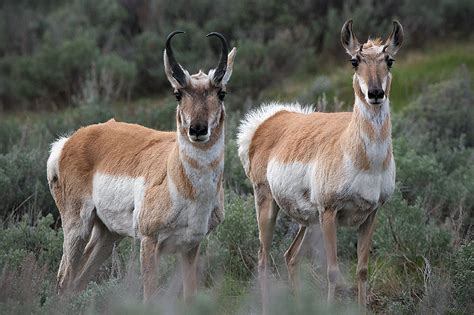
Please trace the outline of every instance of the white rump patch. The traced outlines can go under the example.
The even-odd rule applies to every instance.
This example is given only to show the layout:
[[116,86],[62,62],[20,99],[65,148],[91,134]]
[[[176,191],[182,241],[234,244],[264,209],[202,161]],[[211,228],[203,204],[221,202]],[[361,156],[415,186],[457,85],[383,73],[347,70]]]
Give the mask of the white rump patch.
[[50,153],[50,155],[47,162],[47,177],[48,183],[51,183],[54,177],[59,177],[59,160],[61,156],[62,150],[69,137],[61,137],[51,144]]
[[238,130],[237,138],[238,148],[239,146],[238,153],[245,170],[248,174],[249,166],[249,158],[248,153],[251,142],[254,135],[259,126],[265,121],[277,113],[283,111],[305,114],[309,114],[315,111],[312,106],[303,106],[298,103],[270,103],[268,104],[263,104],[259,107],[248,112],[242,120]]

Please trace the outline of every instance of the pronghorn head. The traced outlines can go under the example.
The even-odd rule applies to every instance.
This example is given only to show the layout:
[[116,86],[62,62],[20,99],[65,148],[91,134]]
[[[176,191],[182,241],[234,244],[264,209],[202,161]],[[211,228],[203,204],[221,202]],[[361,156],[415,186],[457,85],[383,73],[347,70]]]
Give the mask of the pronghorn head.
[[219,62],[215,69],[211,69],[207,75],[201,71],[196,74],[190,75],[176,60],[171,45],[171,39],[177,34],[185,32],[180,31],[174,31],[168,36],[164,53],[164,67],[168,79],[174,89],[174,93],[178,102],[177,113],[177,121],[178,129],[182,136],[193,143],[203,143],[208,142],[215,130],[220,130],[224,119],[224,100],[226,93],[226,86],[231,76],[236,49],[235,47],[228,54],[228,45],[226,40],[223,35],[215,32],[210,33],[206,36],[214,36],[220,39],[222,46],[222,50]]
[[359,43],[352,29],[352,20],[348,20],[343,26],[341,33],[341,42],[347,53],[351,56],[350,60],[355,70],[354,81],[355,92],[365,103],[376,106],[382,105],[389,95],[391,80],[390,68],[395,60],[394,57],[401,46],[403,41],[403,29],[401,25],[398,21],[393,21],[393,29],[389,37],[384,43],[379,39],[374,40],[370,39],[364,44]]

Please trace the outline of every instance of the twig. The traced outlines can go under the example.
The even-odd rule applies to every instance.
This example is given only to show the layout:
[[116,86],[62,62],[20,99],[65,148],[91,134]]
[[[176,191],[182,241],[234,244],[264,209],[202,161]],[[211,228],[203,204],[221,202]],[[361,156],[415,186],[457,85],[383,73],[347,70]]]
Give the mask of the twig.
[[243,256],[242,252],[240,248],[240,246],[237,246],[239,253],[243,263],[244,263],[245,268],[255,277],[254,273],[251,270],[248,266]]

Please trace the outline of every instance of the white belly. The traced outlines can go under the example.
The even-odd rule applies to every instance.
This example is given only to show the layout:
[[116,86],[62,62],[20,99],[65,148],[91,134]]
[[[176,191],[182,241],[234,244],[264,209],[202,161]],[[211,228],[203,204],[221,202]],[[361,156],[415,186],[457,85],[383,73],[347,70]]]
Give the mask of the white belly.
[[395,165],[393,161],[387,170],[378,172],[368,172],[355,170],[352,166],[344,170],[340,177],[326,179],[320,173],[316,162],[308,163],[294,162],[285,164],[272,159],[267,166],[267,178],[273,197],[280,207],[299,223],[306,225],[319,222],[319,212],[325,211],[325,207],[330,207],[334,210],[341,211],[341,216],[348,225],[356,225],[376,207],[393,193],[395,182]]
[[110,231],[123,235],[135,237],[136,217],[137,219],[143,200],[145,186],[143,178],[135,178],[124,176],[118,176],[96,173],[93,179],[93,188],[92,199],[98,216]]
[[307,224],[318,220],[318,203],[316,198],[317,187],[314,183],[314,172],[315,164],[297,162],[287,163],[282,163],[275,160],[271,160],[268,165],[267,170],[267,178],[273,197],[280,207],[296,220],[303,224]]

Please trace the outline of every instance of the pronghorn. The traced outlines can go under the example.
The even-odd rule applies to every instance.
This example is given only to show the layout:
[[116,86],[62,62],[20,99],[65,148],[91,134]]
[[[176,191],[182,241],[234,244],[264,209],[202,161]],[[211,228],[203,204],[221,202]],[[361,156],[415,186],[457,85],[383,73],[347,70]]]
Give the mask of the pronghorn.
[[392,153],[389,96],[391,81],[390,69],[403,40],[403,30],[399,22],[393,21],[393,31],[385,43],[380,40],[369,40],[363,45],[359,44],[352,30],[352,21],[346,21],[341,32],[342,45],[350,56],[354,69],[353,86],[356,97],[353,112],[331,113],[317,113],[298,104],[268,104],[248,113],[240,125],[238,135],[239,155],[247,175],[253,185],[260,239],[259,266],[263,304],[264,309],[267,297],[267,273],[268,257],[278,210],[273,201],[300,224],[300,229],[285,256],[290,281],[293,287],[297,287],[297,271],[302,245],[308,238],[309,226],[320,223],[327,258],[328,302],[334,301],[335,286],[340,273],[337,261],[336,238],[336,224],[358,227],[357,263],[358,300],[361,305],[366,305],[366,289],[368,258],[370,249],[376,211],[393,193],[395,182],[395,165]]
[[172,36],[184,32],[176,31],[168,36],[164,53],[164,69],[178,102],[176,116],[177,132],[161,132],[138,125],[111,121],[82,128],[69,137],[60,139],[53,143],[47,165],[48,182],[61,216],[64,235],[63,254],[58,273],[58,292],[82,290],[104,261],[110,255],[115,242],[126,236],[141,239],[140,257],[145,301],[153,297],[156,290],[156,269],[160,256],[167,253],[180,253],[183,267],[183,293],[185,300],[191,299],[196,291],[196,265],[201,240],[223,220],[224,123],[225,119],[224,99],[226,92],[226,86],[231,76],[236,48],[229,53],[227,42],[221,34],[214,32],[206,36],[217,36],[222,44],[222,52],[218,65],[207,74],[201,72],[191,75],[176,61],[171,46]]

